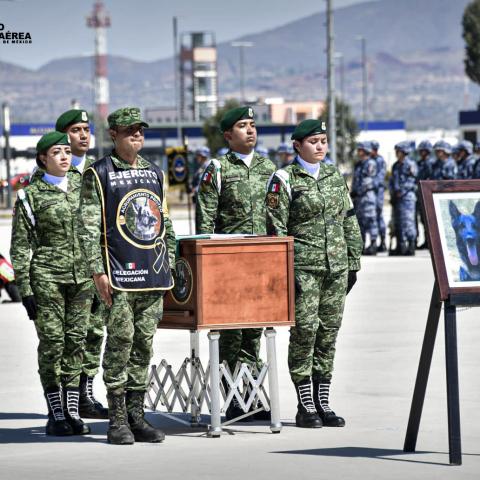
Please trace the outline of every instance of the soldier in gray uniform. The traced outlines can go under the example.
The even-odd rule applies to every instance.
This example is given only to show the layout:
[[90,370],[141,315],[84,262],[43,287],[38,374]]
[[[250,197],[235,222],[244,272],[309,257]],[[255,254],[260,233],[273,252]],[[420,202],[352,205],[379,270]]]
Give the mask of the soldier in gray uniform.
[[436,159],[432,164],[432,170],[431,179],[436,180],[452,180],[457,178],[458,170],[455,160],[451,157],[452,149],[451,145],[447,142],[443,140],[439,140],[434,144],[433,149],[435,153]]

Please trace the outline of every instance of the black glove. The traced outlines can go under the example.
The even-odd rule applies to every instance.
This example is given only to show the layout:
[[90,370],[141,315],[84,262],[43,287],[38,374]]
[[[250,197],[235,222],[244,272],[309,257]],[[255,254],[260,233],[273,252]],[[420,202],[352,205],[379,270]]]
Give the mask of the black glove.
[[28,316],[30,320],[36,320],[37,318],[37,304],[34,295],[28,295],[30,296],[22,297],[22,303],[25,308],[27,311]]
[[101,302],[96,293],[93,298],[92,304],[91,307],[91,314],[95,314],[98,310],[101,304]]
[[357,272],[355,271],[349,271],[348,274],[347,290],[346,292],[347,296],[348,294],[353,287],[357,280]]

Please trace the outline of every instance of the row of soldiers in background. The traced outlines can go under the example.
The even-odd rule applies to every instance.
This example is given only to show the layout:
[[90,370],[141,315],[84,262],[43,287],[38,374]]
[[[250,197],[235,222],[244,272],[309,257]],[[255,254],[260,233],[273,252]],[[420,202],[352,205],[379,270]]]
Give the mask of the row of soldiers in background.
[[[416,151],[411,142],[403,141],[395,145],[395,152],[397,160],[393,165],[388,182],[392,212],[390,227],[391,238],[389,248],[389,255],[414,255],[416,249],[428,248],[426,241],[417,246],[419,221],[423,224],[420,202],[417,193],[419,180],[443,180],[480,178],[480,144],[475,145],[475,153],[473,144],[465,139],[453,147],[445,140],[439,140],[433,145],[427,140],[419,143]],[[385,160],[378,153],[379,144],[375,141],[357,143],[357,153],[358,161],[355,166],[352,184],[352,194],[364,241],[368,234],[370,241],[369,246],[364,249],[364,255],[374,255],[378,252],[386,252],[386,227],[383,215],[384,195],[387,173]]]

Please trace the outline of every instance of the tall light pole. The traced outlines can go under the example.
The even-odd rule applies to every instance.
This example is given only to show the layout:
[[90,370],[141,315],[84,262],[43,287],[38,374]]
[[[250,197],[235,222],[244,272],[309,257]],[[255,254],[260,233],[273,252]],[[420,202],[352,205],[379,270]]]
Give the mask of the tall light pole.
[[95,134],[99,158],[103,157],[104,137],[104,130],[108,114],[109,96],[109,84],[107,74],[107,50],[106,29],[111,26],[110,17],[106,11],[102,1],[97,0],[94,5],[93,12],[87,19],[87,26],[94,29],[95,33],[95,99],[96,109]]
[[244,66],[245,62],[244,55],[244,48],[253,47],[255,43],[246,41],[231,42],[231,46],[239,48],[239,54],[240,76],[240,94],[241,104],[245,103],[245,83]]
[[345,138],[345,106],[344,71],[344,55],[339,52],[335,52],[335,59],[338,59],[340,63],[339,73],[340,75],[340,97],[342,101],[340,111],[340,132],[342,139],[341,146],[341,150],[340,157],[343,163],[345,160],[345,149],[346,145]]
[[12,208],[12,194],[11,181],[10,162],[11,158],[10,141],[10,131],[11,127],[10,122],[10,109],[8,103],[4,102],[2,105],[2,117],[4,140],[5,144],[4,149],[6,165],[7,187],[7,208]]
[[366,44],[366,40],[364,36],[360,35],[356,37],[361,43],[362,72],[362,117],[363,129],[366,133],[368,130],[368,123],[367,100],[367,94],[368,96],[367,87],[367,67]]
[[332,0],[326,0],[327,12],[327,65],[328,81],[327,86],[329,107],[328,130],[330,157],[332,161],[336,166],[337,162],[336,127],[335,79],[334,50],[333,12],[332,11]]
[[178,48],[178,21],[176,15],[173,18],[173,37],[174,59],[174,92],[176,115],[177,133],[177,137],[178,145],[182,145],[183,141],[182,134],[182,129],[181,125],[182,121],[182,114],[180,105],[179,78],[179,70],[180,66]]

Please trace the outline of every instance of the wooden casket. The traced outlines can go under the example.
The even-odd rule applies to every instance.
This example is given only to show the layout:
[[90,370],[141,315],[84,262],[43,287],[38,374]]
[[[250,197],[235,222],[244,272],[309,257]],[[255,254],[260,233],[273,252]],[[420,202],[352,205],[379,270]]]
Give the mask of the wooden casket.
[[191,330],[266,327],[294,325],[294,301],[295,303],[293,237],[247,236],[221,236],[213,235],[208,237],[179,239],[179,252],[176,263],[176,285],[165,297],[163,318],[159,323],[158,328],[187,329]]

